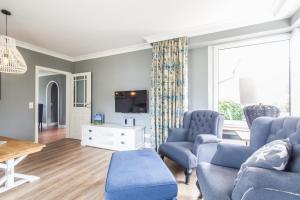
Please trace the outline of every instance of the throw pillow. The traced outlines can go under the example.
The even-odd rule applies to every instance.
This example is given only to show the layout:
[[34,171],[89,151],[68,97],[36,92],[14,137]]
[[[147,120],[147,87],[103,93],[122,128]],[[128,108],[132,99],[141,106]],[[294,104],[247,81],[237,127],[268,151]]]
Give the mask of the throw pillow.
[[270,169],[284,171],[288,163],[292,148],[292,144],[290,143],[289,139],[285,139],[283,140],[276,140],[269,143],[260,148],[256,151],[242,164],[240,169],[235,180],[235,184],[237,184],[247,167],[254,167]]

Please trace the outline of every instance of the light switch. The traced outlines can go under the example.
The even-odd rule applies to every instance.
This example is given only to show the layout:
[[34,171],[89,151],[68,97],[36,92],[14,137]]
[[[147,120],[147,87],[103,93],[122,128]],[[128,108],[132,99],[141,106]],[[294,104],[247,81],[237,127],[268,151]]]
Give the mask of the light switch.
[[29,109],[33,109],[34,107],[34,103],[33,102],[29,102]]

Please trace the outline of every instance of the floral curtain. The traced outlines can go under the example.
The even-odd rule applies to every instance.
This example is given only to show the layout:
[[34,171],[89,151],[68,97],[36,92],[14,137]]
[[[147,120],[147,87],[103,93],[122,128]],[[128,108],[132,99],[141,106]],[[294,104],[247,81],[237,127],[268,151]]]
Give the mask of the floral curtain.
[[151,130],[154,137],[154,143],[156,148],[166,140],[169,128],[178,128],[182,127],[183,121],[183,115],[187,108],[187,88],[188,84],[187,77],[187,61],[188,51],[187,38],[185,37],[175,39],[157,42],[153,43],[151,81],[150,102],[151,124]]

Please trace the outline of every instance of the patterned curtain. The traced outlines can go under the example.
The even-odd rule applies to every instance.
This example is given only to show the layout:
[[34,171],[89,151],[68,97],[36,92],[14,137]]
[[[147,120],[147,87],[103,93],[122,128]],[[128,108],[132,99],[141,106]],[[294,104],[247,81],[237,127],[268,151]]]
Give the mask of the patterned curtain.
[[151,81],[150,102],[151,126],[152,136],[154,136],[154,141],[156,149],[162,143],[166,140],[169,128],[178,128],[182,127],[183,121],[183,115],[187,108],[187,88],[188,84],[187,77],[187,61],[188,51],[187,38],[185,37],[175,39],[157,42],[153,43]]

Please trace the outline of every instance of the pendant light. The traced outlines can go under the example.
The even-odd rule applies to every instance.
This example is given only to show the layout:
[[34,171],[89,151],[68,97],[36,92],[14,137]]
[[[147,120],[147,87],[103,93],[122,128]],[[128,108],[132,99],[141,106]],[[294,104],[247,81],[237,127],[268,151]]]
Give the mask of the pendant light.
[[2,14],[4,14],[6,19],[6,35],[0,35],[0,73],[9,73],[22,74],[26,72],[27,71],[27,67],[23,57],[22,56],[16,47],[16,40],[12,38],[7,36],[7,17],[11,15],[10,11],[5,10],[1,10]]

